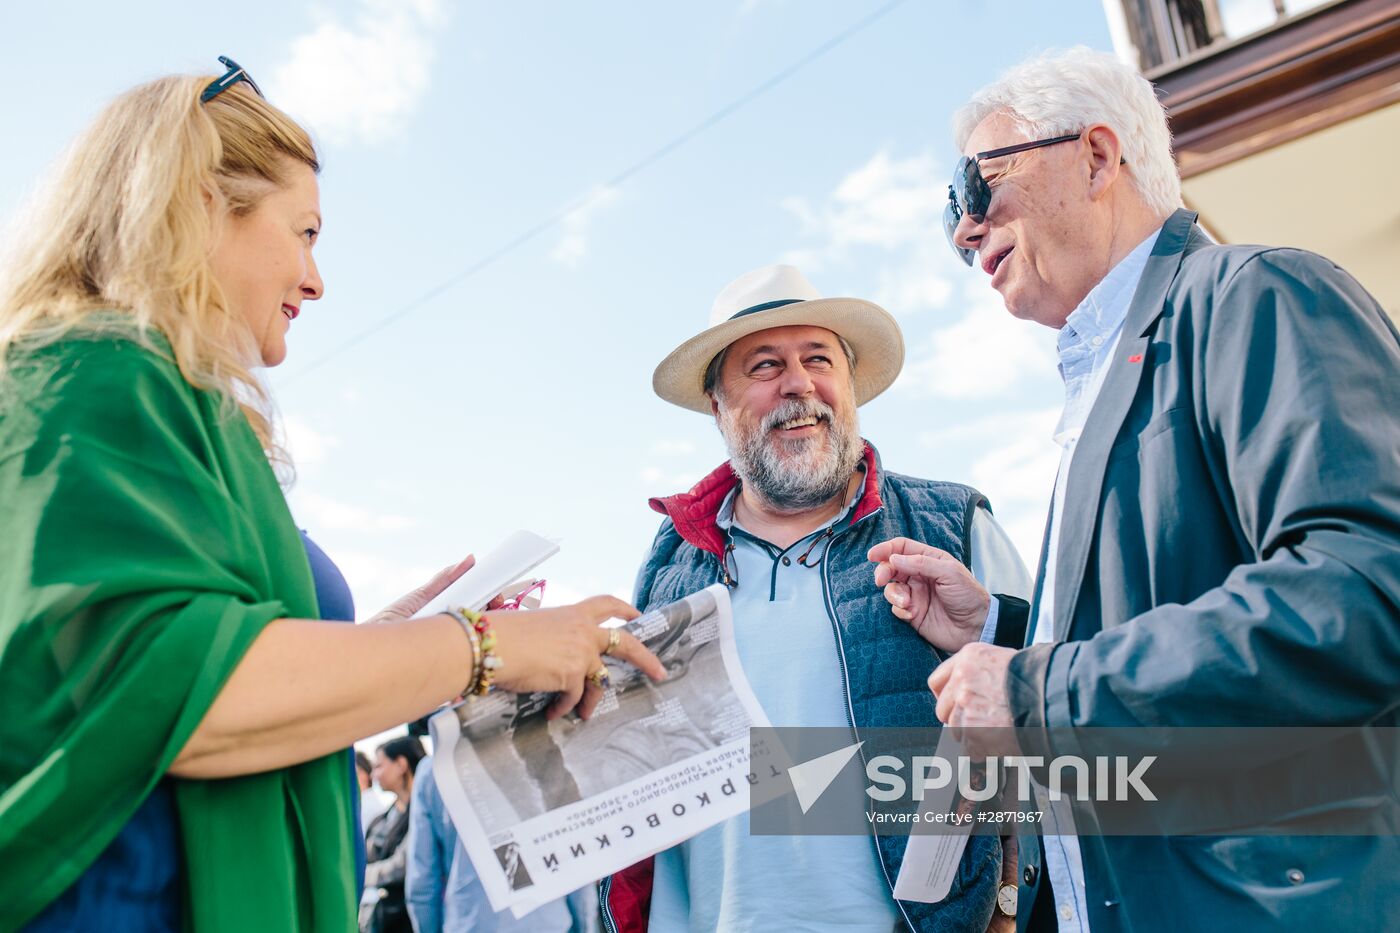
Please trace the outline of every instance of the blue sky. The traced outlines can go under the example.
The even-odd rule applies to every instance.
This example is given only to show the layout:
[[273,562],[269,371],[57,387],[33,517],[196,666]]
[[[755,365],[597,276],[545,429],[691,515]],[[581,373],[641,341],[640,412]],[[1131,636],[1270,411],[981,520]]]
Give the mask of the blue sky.
[[[468,551],[483,552],[520,526],[563,539],[563,551],[546,566],[552,602],[603,591],[625,595],[659,520],[645,500],[686,488],[725,457],[711,420],[662,403],[649,390],[654,365],[704,324],[713,295],[738,274],[773,261],[794,261],[824,294],[874,298],[899,318],[910,353],[895,388],[861,410],[862,426],[890,469],[978,485],[1033,566],[1058,455],[1049,437],[1062,399],[1050,331],[1011,319],[981,274],[954,261],[937,221],[953,159],[949,115],[978,86],[1031,52],[1078,43],[1111,48],[1100,0],[1001,4],[907,0],[760,95],[753,91],[886,4],[744,0],[703,3],[453,3],[442,0],[245,3],[213,7],[163,2],[69,3],[10,5],[0,16],[0,81],[6,93],[7,146],[0,147],[0,218],[8,221],[39,174],[114,93],[165,72],[216,72],[219,53],[246,65],[272,100],[303,119],[322,145],[324,229],[316,254],[328,291],[291,326],[289,362],[268,374],[300,473],[289,497],[297,519],[346,571],[362,617]],[[473,273],[484,258],[575,205],[583,206]],[[743,105],[652,160],[648,157],[737,100]]]

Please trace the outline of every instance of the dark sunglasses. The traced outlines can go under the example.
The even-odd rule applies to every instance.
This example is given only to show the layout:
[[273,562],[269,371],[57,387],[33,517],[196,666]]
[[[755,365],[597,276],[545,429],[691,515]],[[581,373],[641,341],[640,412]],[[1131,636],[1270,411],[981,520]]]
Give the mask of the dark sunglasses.
[[207,102],[234,85],[240,82],[246,82],[259,97],[266,99],[257,84],[246,71],[233,60],[224,56],[219,56],[219,62],[225,66],[228,70],[223,76],[210,83],[201,94],[201,102]]
[[997,158],[1064,142],[1079,139],[1082,134],[1076,133],[1023,143],[977,153],[973,156],[960,158],[954,171],[953,182],[949,187],[949,199],[943,214],[945,232],[951,247],[968,266],[973,266],[976,250],[959,247],[954,238],[956,229],[964,214],[980,223],[989,209],[992,193],[980,172],[979,161]]

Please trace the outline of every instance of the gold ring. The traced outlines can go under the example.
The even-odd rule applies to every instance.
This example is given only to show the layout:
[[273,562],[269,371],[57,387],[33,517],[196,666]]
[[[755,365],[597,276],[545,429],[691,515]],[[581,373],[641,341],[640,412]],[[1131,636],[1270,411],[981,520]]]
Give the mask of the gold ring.
[[620,628],[613,628],[609,630],[609,636],[607,645],[603,651],[603,655],[611,655],[620,644],[622,635]]
[[605,664],[587,676],[587,680],[600,689],[605,690],[610,686],[610,672]]

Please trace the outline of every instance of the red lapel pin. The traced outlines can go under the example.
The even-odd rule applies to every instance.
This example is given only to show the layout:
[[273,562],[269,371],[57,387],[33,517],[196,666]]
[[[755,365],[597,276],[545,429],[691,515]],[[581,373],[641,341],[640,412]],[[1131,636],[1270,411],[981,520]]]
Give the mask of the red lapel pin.
[[1128,363],[1141,363],[1143,356],[1142,354],[1133,354],[1128,357],[1127,360]]

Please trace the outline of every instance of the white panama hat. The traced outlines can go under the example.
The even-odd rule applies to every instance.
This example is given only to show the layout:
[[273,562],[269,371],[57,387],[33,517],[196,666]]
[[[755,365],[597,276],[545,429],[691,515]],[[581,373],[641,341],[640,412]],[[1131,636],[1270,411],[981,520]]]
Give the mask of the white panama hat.
[[762,267],[740,276],[723,289],[711,307],[709,328],[680,345],[662,361],[653,374],[653,389],[660,398],[684,408],[710,415],[710,401],[703,388],[705,371],[716,355],[740,338],[762,330],[791,325],[809,325],[829,329],[849,342],[857,361],[853,377],[857,405],[865,404],[890,386],[901,371],[904,358],[904,341],[899,327],[892,315],[871,301],[845,297],[823,298],[795,267],[781,264]]

